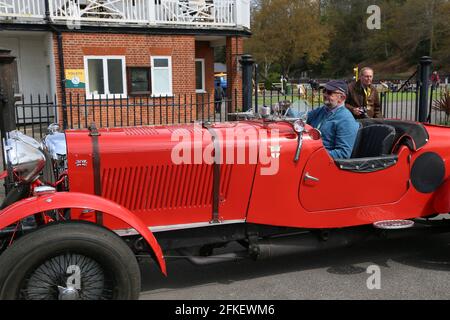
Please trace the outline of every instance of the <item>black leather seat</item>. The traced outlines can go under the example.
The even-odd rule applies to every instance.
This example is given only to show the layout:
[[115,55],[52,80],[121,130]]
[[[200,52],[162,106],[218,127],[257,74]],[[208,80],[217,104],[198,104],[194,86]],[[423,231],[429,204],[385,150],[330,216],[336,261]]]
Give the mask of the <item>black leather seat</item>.
[[[402,145],[406,145],[411,151],[416,151],[424,146],[429,140],[429,136],[427,131],[423,124],[410,121],[398,120],[392,119],[370,118],[357,120],[362,127],[373,126],[371,125],[378,124],[389,125],[395,128],[396,134],[394,145],[398,147]],[[396,152],[395,147],[393,150],[394,154]]]
[[398,155],[394,154],[391,154],[396,134],[396,130],[393,126],[381,124],[372,124],[359,129],[353,150],[352,155],[350,159],[336,159],[335,162],[338,167],[342,170],[350,171],[358,173],[366,173],[384,170],[393,166],[398,162]]
[[359,129],[351,157],[352,159],[357,158],[378,157],[390,154],[392,149],[396,133],[395,127],[389,125],[379,124],[375,124]]

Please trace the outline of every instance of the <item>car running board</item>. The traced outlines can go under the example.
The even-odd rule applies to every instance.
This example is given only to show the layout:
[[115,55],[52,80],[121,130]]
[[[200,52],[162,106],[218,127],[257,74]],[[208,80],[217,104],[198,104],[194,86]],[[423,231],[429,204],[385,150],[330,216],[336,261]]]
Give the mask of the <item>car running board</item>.
[[374,228],[391,230],[400,229],[406,229],[411,227],[414,226],[414,221],[408,220],[386,220],[382,221],[378,221],[373,223]]

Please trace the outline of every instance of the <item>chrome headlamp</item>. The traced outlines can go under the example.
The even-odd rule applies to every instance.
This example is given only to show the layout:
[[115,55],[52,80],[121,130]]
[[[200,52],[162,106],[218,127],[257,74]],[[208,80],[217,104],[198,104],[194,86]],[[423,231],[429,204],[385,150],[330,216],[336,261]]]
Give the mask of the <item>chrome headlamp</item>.
[[300,120],[296,120],[293,125],[294,131],[298,133],[299,134],[303,133],[305,130],[305,122],[303,120],[299,119]]
[[42,142],[42,150],[49,153],[52,159],[56,160],[60,160],[64,156],[66,155],[66,145],[65,134],[61,130],[58,124],[54,123],[48,126],[48,134],[44,138]]
[[4,144],[5,157],[8,168],[12,168],[24,183],[32,182],[39,174],[39,173],[43,168],[45,164],[45,157],[43,153],[40,149],[40,144],[34,139],[18,131],[12,131],[7,134],[7,138]]

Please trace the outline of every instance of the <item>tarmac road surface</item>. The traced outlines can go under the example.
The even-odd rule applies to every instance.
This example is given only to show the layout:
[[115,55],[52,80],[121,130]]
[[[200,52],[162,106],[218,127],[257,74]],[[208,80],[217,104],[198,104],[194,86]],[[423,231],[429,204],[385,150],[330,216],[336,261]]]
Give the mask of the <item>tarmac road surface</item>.
[[[143,277],[141,299],[162,300],[201,300],[205,299],[220,300],[254,300],[346,299],[450,299],[450,233],[444,234],[397,240],[382,240],[358,244],[353,247],[304,254],[263,261],[244,260],[237,262],[227,262],[205,266],[195,266],[184,260],[171,260],[167,262],[169,276],[165,278],[154,264],[147,260],[141,262]],[[375,273],[366,273],[369,266],[373,272],[373,266],[378,266],[380,273],[379,283],[369,279]],[[368,289],[368,282],[373,289]]]

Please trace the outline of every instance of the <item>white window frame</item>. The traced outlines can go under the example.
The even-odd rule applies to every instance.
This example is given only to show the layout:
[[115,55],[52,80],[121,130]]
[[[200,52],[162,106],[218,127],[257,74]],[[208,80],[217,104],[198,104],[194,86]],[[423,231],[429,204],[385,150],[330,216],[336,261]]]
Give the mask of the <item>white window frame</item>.
[[[205,82],[205,59],[203,58],[197,58],[199,59],[195,59],[195,63],[200,62],[201,62],[202,66],[202,87],[201,89],[197,89],[196,87],[196,93],[206,93]],[[195,76],[197,76],[196,74]],[[196,71],[196,68],[195,69]]]
[[[173,96],[173,92],[172,65],[172,57],[170,56],[151,56],[151,93],[152,97],[158,97]],[[155,87],[154,87],[156,80],[154,74],[155,69],[168,69],[169,71],[169,85],[170,89],[169,92],[155,92]],[[168,67],[154,67],[154,60],[156,59],[167,59],[168,61]]]
[[[84,56],[85,77],[86,89],[86,99],[95,99],[118,98],[123,98],[127,97],[126,61],[125,56],[120,56],[109,55],[105,56]],[[104,94],[94,94],[90,92],[89,83],[89,79],[88,60],[90,59],[104,60],[103,61],[104,88],[105,92]],[[122,74],[123,80],[122,78],[123,88],[123,94],[113,94],[109,93],[109,82],[107,60],[116,59],[122,60]]]

